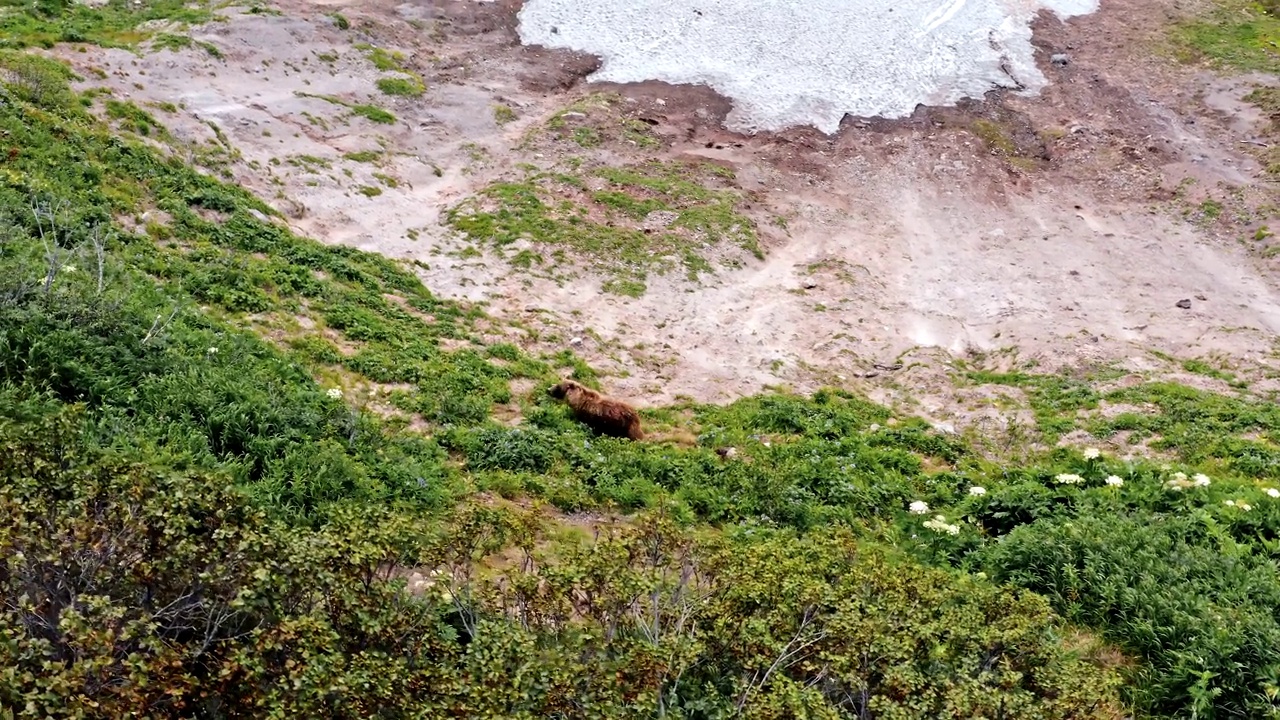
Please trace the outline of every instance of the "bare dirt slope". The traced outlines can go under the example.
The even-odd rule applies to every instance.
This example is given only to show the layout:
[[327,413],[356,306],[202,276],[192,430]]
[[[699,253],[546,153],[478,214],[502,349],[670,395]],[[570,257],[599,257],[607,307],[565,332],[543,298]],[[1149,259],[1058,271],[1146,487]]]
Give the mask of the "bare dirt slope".
[[[274,14],[227,8],[223,19],[191,33],[222,57],[196,46],[135,56],[124,51],[65,52],[87,79],[143,106],[179,105],[152,113],[184,142],[226,142],[239,154],[224,170],[277,206],[297,229],[316,238],[412,260],[435,293],[475,301],[538,332],[521,342],[573,347],[608,373],[607,388],[649,406],[681,396],[720,402],[780,383],[803,391],[828,382],[861,387],[882,398],[925,397],[922,411],[939,416],[962,414],[925,375],[895,370],[904,355],[942,372],[953,357],[1035,363],[1041,369],[1119,360],[1135,371],[1160,371],[1151,349],[1182,358],[1219,354],[1262,368],[1271,366],[1280,317],[1275,268],[1256,231],[1273,220],[1272,190],[1240,144],[1262,119],[1239,111],[1247,86],[1175,66],[1155,53],[1160,3],[1116,0],[1069,24],[1043,18],[1035,29],[1041,64],[1053,84],[1037,98],[998,94],[953,109],[922,109],[904,121],[847,118],[835,138],[804,129],[744,138],[721,129],[728,102],[703,89],[656,84],[599,88],[583,82],[595,60],[517,45],[513,2],[277,1]],[[679,272],[650,276],[640,297],[602,292],[602,277],[570,255],[552,272],[529,272],[441,223],[446,210],[496,181],[571,163],[618,165],[647,159],[709,160],[733,170],[743,213],[755,222],[764,254],[691,281]],[[397,63],[426,82],[421,97],[384,95],[375,82],[397,73],[378,69],[378,49],[402,54]],[[546,130],[559,113],[559,126],[601,121],[641,128],[643,137],[604,132],[576,145]],[[623,96],[601,114],[562,111],[605,89]],[[377,122],[359,114],[363,103],[393,114]],[[1054,53],[1069,54],[1067,65],[1049,63]]]

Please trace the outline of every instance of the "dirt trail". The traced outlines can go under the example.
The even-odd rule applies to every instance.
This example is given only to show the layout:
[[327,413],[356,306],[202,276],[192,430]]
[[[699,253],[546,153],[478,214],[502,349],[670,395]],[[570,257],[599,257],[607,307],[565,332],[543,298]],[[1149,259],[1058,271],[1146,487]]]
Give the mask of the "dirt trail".
[[[676,276],[653,278],[641,298],[603,294],[600,278],[578,271],[563,285],[530,275],[491,255],[458,252],[468,244],[439,223],[445,209],[528,162],[542,167],[565,159],[528,143],[529,133],[589,91],[577,80],[593,68],[591,59],[521,48],[513,41],[513,3],[434,2],[419,4],[282,1],[279,16],[226,9],[225,18],[192,34],[220,49],[221,60],[196,47],[141,55],[105,50],[64,53],[95,84],[138,103],[176,103],[182,110],[155,114],[180,139],[215,143],[215,126],[242,156],[228,167],[234,178],[276,205],[302,233],[413,261],[432,290],[443,296],[487,302],[490,311],[542,330],[543,342],[570,346],[609,373],[607,388],[649,406],[680,396],[721,402],[780,383],[804,391],[825,383],[889,387],[896,357],[921,346],[969,357],[1008,348],[1049,368],[1141,357],[1153,349],[1184,358],[1219,353],[1270,366],[1280,315],[1275,265],[1242,240],[1272,218],[1264,205],[1274,192],[1236,145],[1262,119],[1238,112],[1247,86],[1183,72],[1151,76],[1121,39],[1143,8],[1119,1],[1078,22],[1041,24],[1036,32],[1051,85],[1039,98],[992,98],[953,109],[922,109],[902,122],[848,119],[839,137],[829,138],[807,129],[739,138],[721,128],[726,103],[704,90],[651,83],[621,87],[625,112],[652,119],[665,143],[647,153],[661,159],[703,157],[733,167],[760,229],[766,257],[693,283]],[[403,64],[427,82],[422,98],[381,95],[369,53],[372,46],[403,53]],[[635,159],[637,148],[605,145],[574,152],[595,159]],[[1068,46],[1081,49],[1068,70],[1049,68],[1047,53]],[[366,102],[394,114],[394,122],[378,123],[351,113]],[[1197,210],[1207,197],[1227,208],[1213,219]],[[351,30],[338,29],[328,15],[339,10],[350,20]],[[494,108],[508,107],[516,119],[500,126]],[[1207,91],[1205,104],[1188,103],[1196,89]]]

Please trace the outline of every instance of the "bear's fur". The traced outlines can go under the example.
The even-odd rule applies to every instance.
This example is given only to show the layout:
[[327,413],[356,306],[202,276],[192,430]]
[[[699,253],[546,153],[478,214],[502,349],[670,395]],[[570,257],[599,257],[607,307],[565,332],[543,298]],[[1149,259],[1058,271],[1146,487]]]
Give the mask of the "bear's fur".
[[565,380],[552,387],[548,392],[553,398],[565,400],[574,413],[575,418],[600,434],[641,441],[644,437],[638,413],[633,407],[621,401],[609,398],[572,380]]

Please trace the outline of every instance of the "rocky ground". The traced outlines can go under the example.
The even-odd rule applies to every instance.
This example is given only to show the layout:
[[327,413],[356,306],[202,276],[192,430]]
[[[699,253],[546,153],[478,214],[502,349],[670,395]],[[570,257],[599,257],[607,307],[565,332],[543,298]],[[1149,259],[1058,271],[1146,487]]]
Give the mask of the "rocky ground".
[[[527,329],[517,340],[527,346],[572,347],[604,372],[606,389],[646,406],[686,397],[719,403],[776,385],[806,391],[827,383],[855,388],[945,423],[985,422],[997,413],[989,394],[957,387],[948,379],[957,362],[995,369],[1088,369],[1115,362],[1130,372],[1185,376],[1176,359],[1214,357],[1253,379],[1255,392],[1271,390],[1280,304],[1267,224],[1275,225],[1274,187],[1248,152],[1265,118],[1240,98],[1270,77],[1227,78],[1169,59],[1163,27],[1190,9],[1169,1],[1104,0],[1100,13],[1063,23],[1048,15],[1036,23],[1035,38],[1050,87],[1034,98],[999,92],[955,108],[923,108],[899,121],[847,118],[836,137],[805,129],[743,137],[722,129],[730,102],[703,88],[649,83],[610,87],[586,82],[596,59],[520,46],[515,31],[518,2],[451,0],[399,4],[385,0],[278,0],[261,12],[229,6],[218,21],[190,31],[193,44],[137,54],[122,50],[58,50],[94,85],[148,109],[197,160],[257,191],[306,235],[411,261],[434,293],[474,301]],[[692,281],[685,272],[648,273],[642,292],[608,292],[600,258],[543,247],[525,237],[500,250],[445,223],[449,211],[497,182],[525,182],[530,172],[620,167],[651,161],[705,161],[733,172],[714,176],[714,190],[738,193],[736,214],[755,225],[761,257],[721,244],[706,251],[711,270]],[[596,215],[590,222],[661,234],[672,218],[655,212],[640,220]],[[422,94],[387,94],[377,83],[390,77],[423,84]],[[543,262],[516,262],[524,249]]]

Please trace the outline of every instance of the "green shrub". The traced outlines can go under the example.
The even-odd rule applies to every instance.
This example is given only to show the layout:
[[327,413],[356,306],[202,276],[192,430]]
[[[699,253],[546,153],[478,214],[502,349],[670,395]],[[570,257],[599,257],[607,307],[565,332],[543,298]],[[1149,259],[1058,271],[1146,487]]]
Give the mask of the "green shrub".
[[1109,638],[1142,655],[1149,663],[1128,688],[1136,704],[1158,715],[1214,717],[1275,717],[1280,710],[1275,700],[1280,689],[1280,624],[1275,613],[1280,604],[1280,583],[1272,561],[1235,542],[1202,513],[1176,516],[1079,517],[1071,520],[1044,520],[1018,528],[983,554],[984,561],[995,576],[1045,594],[1071,620],[1097,627]]

